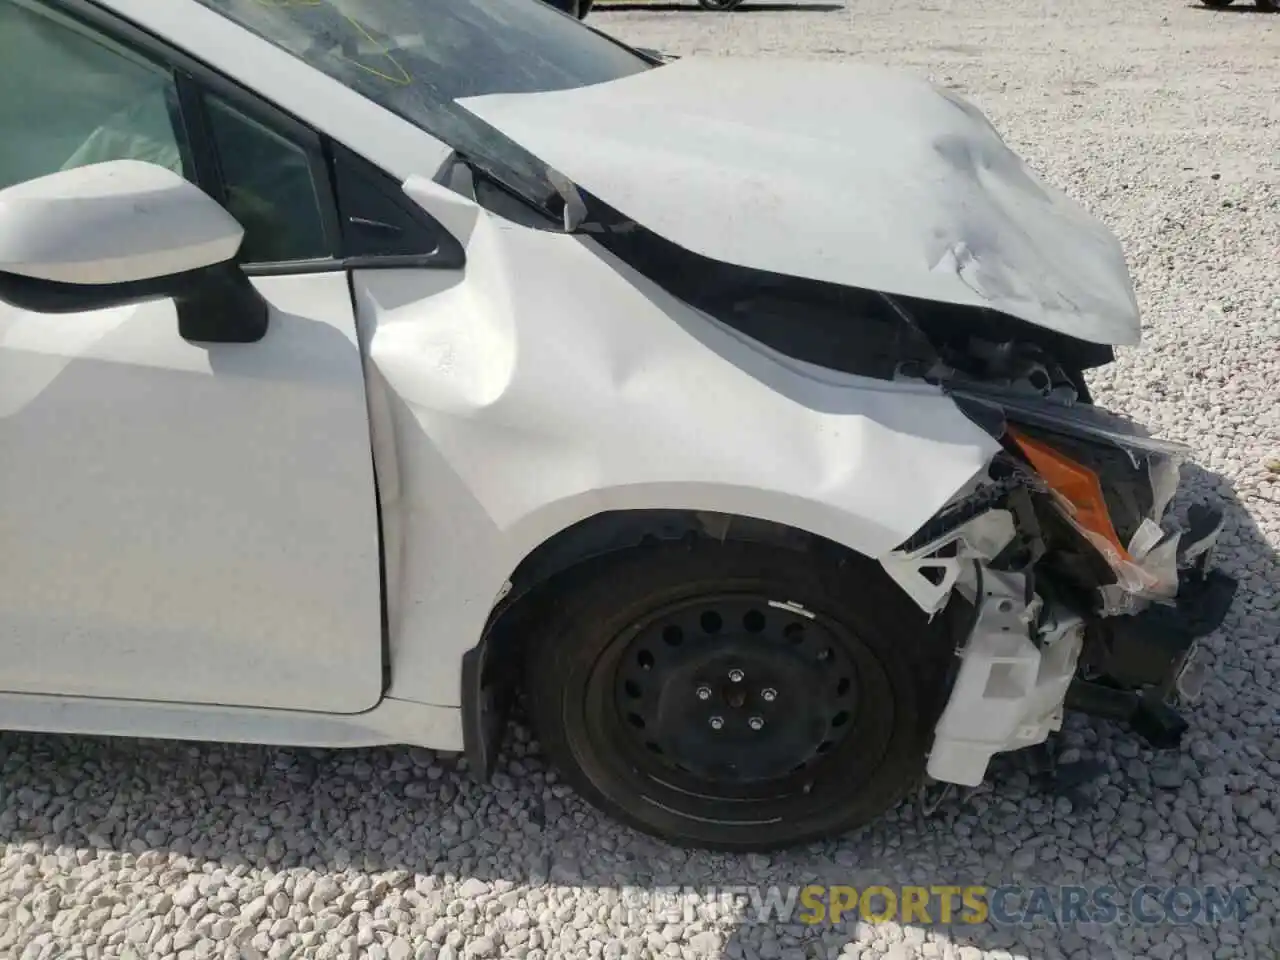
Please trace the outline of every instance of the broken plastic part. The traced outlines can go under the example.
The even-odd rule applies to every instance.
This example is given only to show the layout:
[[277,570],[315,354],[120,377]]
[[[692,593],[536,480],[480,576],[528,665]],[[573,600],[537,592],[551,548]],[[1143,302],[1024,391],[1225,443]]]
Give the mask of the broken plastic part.
[[1160,750],[1176,748],[1188,726],[1175,710],[1160,700],[1131,690],[1125,690],[1089,681],[1077,680],[1071,687],[1068,697],[1068,709],[1089,715],[1129,724],[1135,733],[1154,749]]
[[1111,583],[1098,587],[1098,615],[1105,618],[1134,615],[1140,613],[1148,607],[1151,601],[1129,591],[1119,583]]
[[921,784],[918,796],[918,807],[921,818],[927,819],[935,814],[944,802],[948,800],[955,791],[955,785],[950,783],[934,783],[927,780]]
[[1187,704],[1195,704],[1199,699],[1205,682],[1210,672],[1198,647],[1193,646],[1175,680],[1175,689],[1180,699]]
[[1151,525],[1164,538],[1144,551],[1135,550],[1132,540],[1129,550],[1135,568],[1140,569],[1151,582],[1141,593],[1147,599],[1167,600],[1176,596],[1178,584],[1178,569],[1177,558],[1181,532],[1177,531],[1165,534],[1163,530],[1149,521],[1144,521],[1144,526]]
[[1042,626],[1032,638],[1032,625],[1041,602],[1039,596],[1027,601],[1027,581],[1023,574],[983,569],[977,620],[964,648],[958,653],[962,661],[948,703],[935,729],[935,737],[926,772],[936,780],[970,786],[981,784],[993,755],[1043,742],[1062,726],[1064,697],[1072,681],[1083,641],[1084,625],[1080,617],[1057,606],[1046,609]]
[[548,179],[564,202],[563,217],[563,227],[566,233],[573,233],[586,217],[587,210],[586,205],[577,188],[567,177],[553,169],[548,169],[547,174]]
[[1097,474],[1087,467],[1071,459],[1061,452],[1010,427],[1008,433],[1051,489],[1065,501],[1064,512],[1077,528],[1089,536],[1104,554],[1113,567],[1132,558],[1121,543],[1113,526]]
[[[884,569],[931,618],[943,608],[965,565],[975,559],[991,560],[1014,538],[1016,532],[1012,512],[1000,509],[993,509],[972,519],[949,533],[915,550],[894,552],[880,561]],[[947,551],[955,544],[956,550]]]
[[[1008,433],[1055,495],[1055,504],[1070,524],[1098,550],[1116,575],[1118,590],[1103,588],[1104,604],[1111,609],[1123,609],[1130,606],[1123,594],[1131,594],[1143,599],[1170,599],[1177,593],[1177,533],[1168,534],[1150,517],[1144,518],[1126,546],[1120,540],[1114,526],[1098,474],[1093,470],[1050,445],[1009,427]],[[1167,502],[1168,473],[1163,471],[1152,479],[1160,483],[1152,513],[1158,516]]]
[[1180,482],[1180,465],[1175,457],[1153,456],[1148,458],[1148,470],[1151,482],[1153,497],[1150,518],[1157,523],[1161,521],[1174,497]]
[[1189,571],[1182,574],[1176,603],[1154,603],[1137,615],[1094,621],[1089,624],[1087,667],[1089,677],[1102,680],[1121,690],[1153,692],[1160,697],[1172,692],[1179,672],[1195,647],[1197,639],[1217,628],[1225,617],[1236,590],[1236,582],[1216,571],[1204,576]]
[[1195,567],[1206,568],[1211,560],[1213,550],[1225,524],[1225,514],[1220,510],[1215,510],[1202,504],[1196,504],[1189,508],[1187,516],[1188,527],[1182,539],[1182,547],[1178,560],[1179,566],[1185,568]]
[[1127,451],[1134,466],[1141,466],[1137,454],[1155,454],[1178,460],[1184,459],[1191,453],[1188,447],[1178,442],[1152,437],[1145,428],[1131,420],[1090,404],[1065,404],[1027,394],[983,385],[967,384],[947,389],[952,396],[970,401],[970,405],[981,404],[1000,408],[1008,420],[1082,439],[1102,442]]
[[1165,531],[1157,524],[1148,519],[1144,518],[1141,524],[1130,541],[1128,548],[1131,555],[1135,557],[1145,556],[1166,537]]

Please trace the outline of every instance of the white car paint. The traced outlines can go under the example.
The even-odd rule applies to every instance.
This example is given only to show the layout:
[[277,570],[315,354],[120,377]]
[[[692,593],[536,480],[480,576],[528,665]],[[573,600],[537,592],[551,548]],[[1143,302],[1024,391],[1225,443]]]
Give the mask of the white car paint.
[[[312,128],[333,137],[400,180],[416,175],[434,176],[446,163],[454,152],[448,146],[412,124],[217,13],[191,0],[95,0],[99,5],[136,24],[281,108]],[[449,192],[443,187],[436,187],[441,195]]]
[[590,193],[646,227],[695,253],[747,267],[907,296],[991,308],[1071,336],[1103,344],[1135,344],[1140,335],[1140,316],[1120,244],[1104,225],[1063,194],[1039,180],[972,104],[905,71],[854,63],[738,60],[696,56],[604,84],[546,93],[493,95],[462,99],[458,103],[524,146]]
[[0,729],[6,730],[242,743],[263,743],[282,746],[346,748],[399,744],[425,746],[447,751],[459,751],[464,747],[460,709],[432,706],[385,697],[372,709],[353,715],[288,710],[214,706],[205,704],[149,702],[116,699],[50,695],[0,694]]
[[0,689],[8,692],[345,713],[363,711],[377,704],[382,686],[377,522],[362,364],[345,273],[256,278],[253,282],[272,306],[268,333],[260,343],[195,345],[179,337],[174,302],[163,300],[82,313],[37,314],[0,303],[0,598]]
[[180,273],[230,260],[241,245],[244,231],[234,218],[196,186],[175,173],[154,164],[128,159],[76,168],[13,186],[0,197],[0,270],[22,276],[74,284],[105,284],[137,281]]
[[[911,534],[990,460],[998,445],[935,387],[878,381],[809,370],[696,313],[586,239],[516,226],[474,207],[466,272],[357,271],[354,279],[362,339],[368,350],[375,444],[388,542],[394,696],[440,704],[458,703],[460,658],[480,634],[498,592],[520,560],[550,536],[586,517],[607,510],[677,508],[728,512],[766,519],[825,535],[868,556],[882,556]],[[429,206],[414,179],[408,193]]]
[[[852,378],[789,360],[680,303],[583,237],[529,229],[504,220],[439,181],[450,151],[439,141],[190,0],[102,0],[104,4],[377,163],[466,247],[466,270],[355,271],[353,304],[342,273],[254,279],[273,307],[268,335],[261,343],[197,347],[178,338],[172,303],[160,302],[54,317],[0,308],[0,527],[6,540],[0,577],[0,727],[343,745],[392,741],[460,749],[460,655],[475,644],[497,596],[518,562],[552,534],[603,510],[666,507],[733,512],[777,521],[827,536],[869,556],[883,557],[982,471],[997,445],[935,387]],[[668,151],[660,180],[674,192],[668,207],[632,173],[605,177],[609,163],[639,164],[636,138],[606,137],[601,152],[563,166],[586,187],[675,240],[738,262],[807,274],[785,247],[813,234],[823,275],[853,283],[880,256],[907,293],[1015,306],[1049,326],[1068,322],[1061,279],[1027,291],[1007,284],[1018,260],[990,231],[1026,217],[949,222],[935,249],[919,243],[923,226],[858,244],[804,206],[796,155],[776,142],[730,183],[710,185],[706,170],[727,157],[723,123],[700,155]],[[1111,248],[1083,229],[1074,247],[1102,289],[1103,342],[1129,342]],[[386,549],[391,689],[381,697],[376,520],[369,449],[377,466]],[[566,94],[471,101],[474,109],[512,125],[516,100],[569,137]],[[734,231],[733,189],[757,201],[756,223],[781,232],[757,251],[724,236]],[[586,118],[628,102],[625,81],[595,87]],[[735,120],[747,81],[739,76],[737,95],[711,100]],[[865,212],[852,188],[841,193],[842,217]],[[703,232],[690,215],[691,186],[713,231]],[[988,139],[978,139],[983,162],[1006,163]],[[953,259],[982,238],[987,244],[977,262]],[[977,124],[952,118],[965,145]]]

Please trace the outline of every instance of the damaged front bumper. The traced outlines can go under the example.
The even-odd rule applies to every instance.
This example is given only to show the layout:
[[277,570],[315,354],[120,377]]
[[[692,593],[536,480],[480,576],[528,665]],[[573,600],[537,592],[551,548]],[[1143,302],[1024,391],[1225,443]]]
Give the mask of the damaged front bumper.
[[1199,697],[1207,669],[1196,658],[1198,640],[1216,630],[1225,619],[1236,593],[1237,581],[1217,570],[1182,573],[1176,604],[1152,606],[1140,613],[1097,621],[1089,649],[1093,657],[1080,665],[1080,674],[1068,690],[1066,708],[1127,723],[1152,746],[1159,749],[1177,747],[1188,724],[1171,706],[1171,701],[1194,703]]
[[983,482],[963,494],[881,564],[931,617],[959,595],[973,610],[958,644],[950,693],[936,725],[927,771],[936,780],[976,787],[995,754],[1041,743],[1062,726],[1064,710],[1071,709],[1127,722],[1155,748],[1176,747],[1186,726],[1174,706],[1197,698],[1204,671],[1195,658],[1196,642],[1222,624],[1235,595],[1236,581],[1212,568],[1213,548],[1224,524],[1221,510],[1193,506],[1182,525],[1165,516],[1178,484],[1178,461],[1186,449],[1150,437],[1133,424],[1088,405],[1070,405],[1026,395],[968,389],[952,392],[958,404],[1005,445]]

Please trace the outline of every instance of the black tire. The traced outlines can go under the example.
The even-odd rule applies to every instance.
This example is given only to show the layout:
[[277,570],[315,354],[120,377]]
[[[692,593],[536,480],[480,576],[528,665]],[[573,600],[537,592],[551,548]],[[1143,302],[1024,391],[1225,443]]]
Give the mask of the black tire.
[[[734,851],[767,850],[791,846],[856,828],[894,806],[919,779],[942,697],[943,674],[951,658],[950,619],[940,615],[932,624],[875,563],[850,555],[837,559],[759,544],[701,541],[636,548],[597,563],[568,586],[534,642],[527,661],[526,686],[532,722],[548,756],[571,786],[598,808],[639,830],[679,845]],[[713,623],[698,603],[712,604],[726,627],[708,635]],[[725,662],[749,663],[756,678],[725,669]],[[649,692],[630,679],[637,669],[653,680]],[[702,674],[713,674],[720,689],[698,704],[710,686]],[[712,777],[699,765],[721,771]]]
[[1217,9],[1222,9],[1230,6],[1233,2],[1233,0],[1201,0],[1201,3],[1206,6]]
[[704,9],[716,11],[727,11],[732,10],[741,5],[744,0],[699,0],[699,3]]
[[1255,0],[1255,6],[1260,11],[1272,13],[1280,11],[1280,0]]
[[578,0],[578,4],[577,17],[581,20],[585,20],[592,8],[594,0]]

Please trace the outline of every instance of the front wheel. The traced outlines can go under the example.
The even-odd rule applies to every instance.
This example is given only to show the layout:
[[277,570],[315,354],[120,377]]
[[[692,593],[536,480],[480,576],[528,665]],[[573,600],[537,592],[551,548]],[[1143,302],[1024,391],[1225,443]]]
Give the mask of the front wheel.
[[727,11],[732,10],[741,5],[744,0],[699,0],[700,4],[704,9],[718,11]]
[[939,706],[941,677],[951,651],[943,616],[931,624],[875,564],[855,557],[833,558],[757,544],[699,542],[638,548],[596,564],[567,591],[528,655],[526,685],[534,725],[548,755],[571,785],[597,807],[642,831],[680,845],[743,851],[785,847],[858,827],[894,805],[919,778]]
[[1231,5],[1234,0],[1201,0],[1201,3],[1206,6],[1217,9],[1222,9]]

